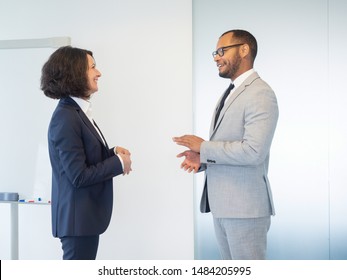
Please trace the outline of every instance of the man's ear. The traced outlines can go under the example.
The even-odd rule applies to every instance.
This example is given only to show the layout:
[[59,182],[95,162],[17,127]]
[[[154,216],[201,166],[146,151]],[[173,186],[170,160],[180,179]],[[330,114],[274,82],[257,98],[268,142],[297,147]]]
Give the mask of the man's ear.
[[243,44],[240,48],[240,54],[242,58],[246,57],[250,52],[250,48],[248,44]]

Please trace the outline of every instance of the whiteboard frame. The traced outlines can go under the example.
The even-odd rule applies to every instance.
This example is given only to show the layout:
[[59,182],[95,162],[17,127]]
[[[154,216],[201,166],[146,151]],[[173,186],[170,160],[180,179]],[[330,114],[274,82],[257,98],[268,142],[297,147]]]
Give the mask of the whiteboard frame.
[[0,49],[10,49],[31,48],[58,48],[64,46],[71,45],[71,38],[66,36],[67,37],[53,37],[49,38],[29,39],[5,40],[0,40]]

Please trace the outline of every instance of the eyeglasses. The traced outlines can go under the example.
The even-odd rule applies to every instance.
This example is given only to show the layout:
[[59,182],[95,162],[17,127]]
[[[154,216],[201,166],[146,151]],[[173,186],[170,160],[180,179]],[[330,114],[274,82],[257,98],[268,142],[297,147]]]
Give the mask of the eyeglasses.
[[216,51],[212,52],[213,59],[214,58],[218,55],[217,54],[221,57],[224,56],[224,51],[229,48],[240,46],[244,44],[245,43],[238,43],[240,44],[236,44],[223,47],[217,49]]

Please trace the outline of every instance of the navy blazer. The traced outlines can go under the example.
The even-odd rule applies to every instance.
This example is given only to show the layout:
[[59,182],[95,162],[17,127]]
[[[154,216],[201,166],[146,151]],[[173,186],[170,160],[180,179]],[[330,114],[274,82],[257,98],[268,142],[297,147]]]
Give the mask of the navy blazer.
[[48,135],[49,153],[52,169],[52,229],[54,237],[97,235],[103,233],[108,227],[111,217],[113,205],[113,177],[123,173],[121,162],[112,149],[108,149],[105,145],[100,136],[85,114],[73,99],[68,97],[60,100],[52,116],[49,126]]

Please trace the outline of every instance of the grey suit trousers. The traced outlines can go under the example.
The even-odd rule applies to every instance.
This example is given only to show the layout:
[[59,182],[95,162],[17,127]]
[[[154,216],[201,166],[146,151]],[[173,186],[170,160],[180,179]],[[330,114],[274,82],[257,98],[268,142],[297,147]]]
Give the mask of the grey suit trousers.
[[261,260],[266,259],[267,235],[271,222],[271,216],[266,217],[256,218],[214,218],[214,226],[218,245],[222,258],[226,260],[236,259],[237,260]]

